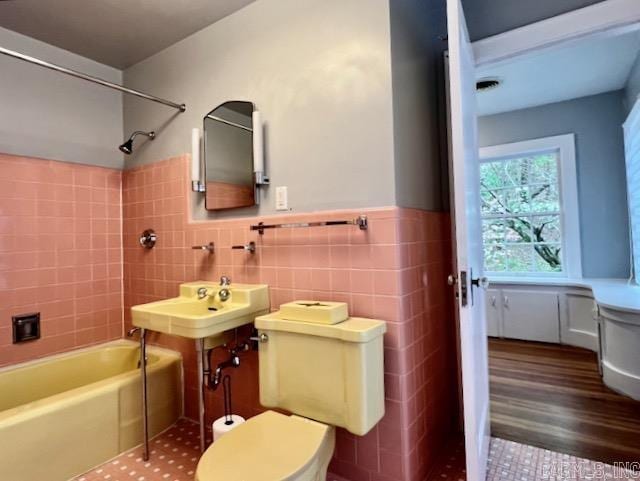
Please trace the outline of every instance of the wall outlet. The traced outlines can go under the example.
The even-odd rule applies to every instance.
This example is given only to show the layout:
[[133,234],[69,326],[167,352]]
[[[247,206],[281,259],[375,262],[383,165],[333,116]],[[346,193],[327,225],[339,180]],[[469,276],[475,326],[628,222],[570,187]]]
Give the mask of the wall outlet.
[[276,187],[276,204],[275,208],[279,211],[289,210],[288,201],[288,188],[285,186]]

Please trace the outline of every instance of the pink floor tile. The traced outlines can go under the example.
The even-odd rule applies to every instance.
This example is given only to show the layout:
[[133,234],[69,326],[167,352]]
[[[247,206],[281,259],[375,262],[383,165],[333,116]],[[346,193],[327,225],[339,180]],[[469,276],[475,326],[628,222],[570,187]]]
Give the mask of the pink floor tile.
[[[198,424],[182,418],[177,424],[150,441],[151,457],[147,463],[142,460],[142,447],[134,448],[74,479],[73,481],[193,481],[200,454],[199,449]],[[632,472],[627,469],[546,450],[501,439],[493,438],[491,442],[488,464],[487,481],[579,481],[640,480],[640,472]],[[466,481],[464,447],[463,442],[459,440],[452,442],[437,464],[428,481]],[[329,474],[326,481],[351,481],[333,474]]]
[[150,441],[150,460],[146,463],[142,458],[142,447],[137,447],[122,454],[110,461],[76,478],[72,481],[192,481],[195,475],[195,471],[200,455],[199,447],[198,424],[182,418],[178,423]]

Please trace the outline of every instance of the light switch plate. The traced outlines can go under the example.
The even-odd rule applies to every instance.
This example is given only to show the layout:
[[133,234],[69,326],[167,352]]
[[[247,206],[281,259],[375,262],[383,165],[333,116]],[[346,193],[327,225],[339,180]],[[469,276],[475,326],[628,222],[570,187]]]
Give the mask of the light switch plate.
[[276,204],[275,208],[279,211],[289,210],[288,201],[288,190],[286,186],[280,186],[276,188]]

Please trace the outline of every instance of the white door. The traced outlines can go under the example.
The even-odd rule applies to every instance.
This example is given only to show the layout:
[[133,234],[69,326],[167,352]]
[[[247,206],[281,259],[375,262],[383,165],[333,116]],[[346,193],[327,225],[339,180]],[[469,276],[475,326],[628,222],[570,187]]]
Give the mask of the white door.
[[479,174],[475,90],[475,64],[460,0],[447,0],[449,52],[449,99],[452,190],[452,204],[457,268],[460,348],[467,476],[468,481],[485,481],[486,469],[490,437],[487,338],[484,291],[472,285],[472,277],[482,276],[482,251],[480,217]]

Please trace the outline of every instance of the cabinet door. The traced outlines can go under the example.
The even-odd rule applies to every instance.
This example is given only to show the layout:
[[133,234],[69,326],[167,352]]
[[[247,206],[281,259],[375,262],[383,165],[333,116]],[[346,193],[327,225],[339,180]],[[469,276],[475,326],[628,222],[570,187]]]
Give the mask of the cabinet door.
[[561,329],[562,343],[585,348],[595,351],[598,349],[598,343],[597,322],[595,318],[595,304],[590,291],[576,291],[567,292],[564,296],[564,303],[561,301],[561,306],[564,304],[564,313],[561,310]]
[[559,330],[558,297],[557,293],[543,292],[528,290],[503,290],[503,335],[507,338],[556,343],[560,342]]
[[489,337],[502,337],[502,317],[501,308],[502,304],[501,291],[498,289],[488,289],[486,292],[486,305],[487,333]]

